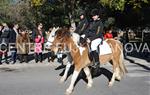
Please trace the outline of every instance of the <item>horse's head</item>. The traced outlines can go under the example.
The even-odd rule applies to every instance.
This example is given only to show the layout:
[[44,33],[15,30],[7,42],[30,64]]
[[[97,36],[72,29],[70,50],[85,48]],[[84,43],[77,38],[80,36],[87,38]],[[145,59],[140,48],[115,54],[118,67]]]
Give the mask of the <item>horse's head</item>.
[[46,48],[50,49],[49,48],[51,47],[53,40],[54,42],[55,32],[60,28],[58,27],[56,28],[54,27],[51,32],[50,32],[48,36],[50,37],[46,38],[49,40],[46,42]]
[[55,34],[54,39],[52,43],[52,48],[51,46],[52,52],[53,50],[56,54],[57,52],[57,51],[61,49],[62,50],[64,51],[67,44],[68,44],[71,37],[71,34],[68,29],[66,29],[62,28],[62,29],[57,30]]

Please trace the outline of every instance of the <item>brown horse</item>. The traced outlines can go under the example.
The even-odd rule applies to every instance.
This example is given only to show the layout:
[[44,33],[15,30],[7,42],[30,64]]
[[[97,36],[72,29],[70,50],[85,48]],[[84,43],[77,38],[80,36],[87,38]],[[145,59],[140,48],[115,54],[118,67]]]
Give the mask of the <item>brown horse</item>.
[[[66,29],[61,29],[56,32],[52,47],[52,49],[55,53],[56,52],[61,48],[63,50],[67,49],[70,52],[73,59],[73,63],[75,67],[71,80],[71,83],[69,87],[66,91],[66,94],[69,95],[71,94],[74,88],[74,85],[77,78],[81,70],[83,69],[85,73],[88,80],[87,86],[91,88],[93,83],[90,71],[88,67],[92,62],[90,61],[88,53],[89,55],[88,45],[83,46],[85,47],[81,47],[77,46],[77,43],[72,39],[74,38],[70,32]],[[110,54],[99,56],[100,60],[100,63],[104,64],[109,62],[111,61],[113,69],[113,74],[111,79],[109,83],[109,86],[112,86],[115,80],[116,79],[121,80],[122,77],[127,71],[124,64],[123,63],[123,54],[122,50],[123,50],[121,43],[119,41],[112,39],[108,39],[106,42],[110,45],[112,52],[111,54]],[[82,53],[81,53],[79,48],[82,48]]]

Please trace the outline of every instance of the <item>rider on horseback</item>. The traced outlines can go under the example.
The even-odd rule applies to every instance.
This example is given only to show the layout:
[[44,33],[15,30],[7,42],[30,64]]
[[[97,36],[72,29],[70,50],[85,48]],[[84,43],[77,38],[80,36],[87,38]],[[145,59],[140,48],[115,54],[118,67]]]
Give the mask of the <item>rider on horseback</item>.
[[[88,20],[87,20],[85,11],[81,10],[83,11],[80,11],[79,15],[80,19],[79,24],[77,26],[76,30],[74,32],[80,35],[80,36],[84,33],[87,28],[89,24]],[[82,43],[84,43],[87,41],[83,38],[81,36],[78,43],[81,47]]]
[[99,10],[97,9],[93,9],[91,12],[92,20],[93,20],[90,24],[88,28],[85,32],[84,35],[80,36],[83,37],[84,37],[88,39],[87,41],[90,42],[91,53],[90,53],[93,58],[94,62],[93,67],[98,68],[100,66],[99,55],[98,51],[97,51],[99,46],[102,42],[103,36],[102,31],[103,33],[103,24],[100,18],[99,17]]
[[75,33],[79,33],[77,34],[82,35],[87,28],[88,24],[88,19],[87,21],[86,15],[84,11],[80,11],[79,15],[80,17],[80,21],[75,31]]

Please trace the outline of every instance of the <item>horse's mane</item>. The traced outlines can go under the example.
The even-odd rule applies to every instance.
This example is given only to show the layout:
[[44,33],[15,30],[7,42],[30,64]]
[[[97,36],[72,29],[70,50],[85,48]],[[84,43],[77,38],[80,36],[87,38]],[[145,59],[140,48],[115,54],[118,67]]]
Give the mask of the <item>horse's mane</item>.
[[69,30],[65,28],[60,28],[62,29],[58,29],[56,32],[56,34],[55,34],[57,39],[61,39],[66,40],[70,38],[71,36],[71,34]]

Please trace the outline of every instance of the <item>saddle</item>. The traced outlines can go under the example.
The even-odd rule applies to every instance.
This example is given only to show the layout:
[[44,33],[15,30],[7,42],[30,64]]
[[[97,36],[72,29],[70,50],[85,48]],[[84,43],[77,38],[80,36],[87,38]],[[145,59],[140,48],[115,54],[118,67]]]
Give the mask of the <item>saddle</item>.
[[[104,44],[99,44],[97,51],[99,54],[99,56],[109,54],[113,53],[112,52],[112,51],[109,44],[105,41],[101,42]],[[89,50],[89,54],[88,52],[89,59],[93,62],[94,62],[92,53],[91,52],[90,47]]]

